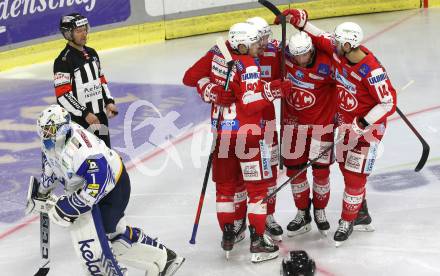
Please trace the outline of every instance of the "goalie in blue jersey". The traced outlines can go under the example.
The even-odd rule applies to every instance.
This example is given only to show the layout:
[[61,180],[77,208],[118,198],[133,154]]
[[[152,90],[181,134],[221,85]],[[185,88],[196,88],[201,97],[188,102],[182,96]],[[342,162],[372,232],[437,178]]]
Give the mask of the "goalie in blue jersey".
[[[122,160],[116,152],[106,146],[104,142],[79,125],[71,121],[69,113],[62,107],[58,105],[51,105],[41,113],[37,121],[38,133],[42,141],[43,167],[41,182],[35,181],[30,186],[27,205],[27,213],[47,212],[51,222],[70,229],[76,250],[80,259],[83,254],[78,245],[99,236],[97,229],[101,228],[110,242],[113,253],[117,260],[123,264],[141,269],[150,275],[173,275],[179,268],[185,259],[156,240],[146,235],[140,228],[128,226],[125,222],[124,213],[130,197],[130,179]],[[58,197],[51,192],[60,182],[64,186],[65,194]],[[100,218],[90,215],[92,209],[98,207],[101,212]],[[83,264],[86,270],[91,270],[89,259]],[[100,254],[99,249],[95,254]]]

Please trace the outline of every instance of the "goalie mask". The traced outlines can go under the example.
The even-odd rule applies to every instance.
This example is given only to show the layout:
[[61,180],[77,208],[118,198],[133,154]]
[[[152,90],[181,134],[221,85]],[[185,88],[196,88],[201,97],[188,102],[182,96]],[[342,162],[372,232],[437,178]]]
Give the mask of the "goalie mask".
[[305,251],[290,251],[287,257],[284,258],[281,264],[281,268],[280,275],[283,276],[313,276],[315,271],[315,262],[311,259],[310,259]]
[[44,146],[47,150],[54,148],[57,141],[64,142],[67,134],[70,132],[70,122],[71,120],[70,115],[64,108],[59,105],[52,105],[42,111],[37,121],[38,134],[41,139]]

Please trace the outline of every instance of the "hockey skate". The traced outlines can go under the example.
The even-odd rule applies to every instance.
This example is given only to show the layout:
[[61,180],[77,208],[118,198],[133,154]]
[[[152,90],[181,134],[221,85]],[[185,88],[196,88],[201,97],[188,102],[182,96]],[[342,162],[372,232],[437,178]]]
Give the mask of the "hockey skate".
[[268,235],[263,235],[259,236],[256,232],[254,226],[249,226],[251,238],[250,250],[251,254],[251,260],[253,263],[257,263],[277,258],[279,254],[279,246],[275,245],[272,239]]
[[160,276],[171,276],[175,274],[175,273],[181,266],[185,260],[185,258],[183,257],[177,256],[177,254],[173,251],[167,248],[166,247],[167,255],[167,261],[165,266],[163,270],[159,275]]
[[246,223],[246,218],[242,219],[239,219],[234,221],[234,229],[235,239],[235,243],[239,243],[241,241],[245,238],[245,234],[247,226]]
[[352,233],[353,229],[353,221],[347,221],[340,219],[338,228],[334,235],[335,246],[338,247],[344,243],[349,237]]
[[274,241],[278,241],[278,242],[282,241],[282,237],[283,231],[282,227],[275,221],[273,214],[269,215],[267,215],[266,220],[266,229],[265,233],[271,237]]
[[353,230],[356,231],[367,232],[371,232],[375,231],[375,229],[371,222],[372,222],[371,216],[369,215],[367,203],[365,199],[364,199],[362,203],[361,208],[358,213],[358,215],[354,221],[354,225]]
[[234,225],[232,224],[225,224],[224,227],[222,239],[221,246],[225,252],[225,255],[226,259],[229,259],[229,255],[230,251],[232,251],[234,244],[235,240]]
[[330,225],[326,218],[325,209],[315,209],[314,207],[314,220],[320,233],[324,236],[327,236],[328,232],[330,228]]
[[307,209],[298,209],[296,216],[287,226],[287,236],[289,237],[293,237],[310,231],[311,229],[311,220],[310,209],[310,203]]

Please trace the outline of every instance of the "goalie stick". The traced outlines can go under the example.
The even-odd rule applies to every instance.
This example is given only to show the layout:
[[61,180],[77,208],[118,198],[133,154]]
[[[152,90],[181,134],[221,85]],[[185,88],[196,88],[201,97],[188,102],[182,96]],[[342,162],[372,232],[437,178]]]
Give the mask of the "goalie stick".
[[[259,3],[264,6],[271,11],[274,15],[280,19],[281,26],[282,30],[281,49],[281,69],[280,67],[282,79],[284,79],[286,74],[285,71],[285,59],[286,37],[286,18],[276,6],[270,2],[266,0],[258,0]],[[282,171],[284,164],[284,159],[282,153],[283,152],[281,132],[280,131],[279,145],[280,149],[279,154],[279,167]],[[284,101],[280,98],[280,127],[283,121],[284,105]]]
[[[47,212],[43,212],[41,211],[39,215],[40,217],[40,251],[41,257],[40,266],[38,270],[33,276],[45,276],[48,274],[50,267],[49,248],[50,250],[50,223],[49,218]],[[30,176],[27,197],[28,201],[37,195],[39,185],[38,181],[34,176]]]
[[[215,123],[216,132],[214,134],[213,140],[209,157],[204,177],[204,179],[200,196],[196,215],[192,232],[191,238],[189,242],[191,244],[195,244],[196,237],[201,213],[204,201],[205,194],[210,173],[213,158],[213,154],[217,144],[217,136],[219,131],[220,125],[220,120],[222,116],[223,111],[223,107],[220,107],[218,117]],[[216,41],[217,46],[224,57],[228,68],[224,88],[227,92],[229,86],[230,78],[234,62],[233,63],[232,57],[224,41],[223,37],[219,37]]]

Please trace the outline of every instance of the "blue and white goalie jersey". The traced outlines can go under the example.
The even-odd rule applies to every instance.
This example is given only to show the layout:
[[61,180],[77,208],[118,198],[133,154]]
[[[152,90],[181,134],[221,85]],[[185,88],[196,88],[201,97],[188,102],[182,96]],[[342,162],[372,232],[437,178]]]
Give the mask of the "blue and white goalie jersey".
[[78,200],[84,204],[85,209],[88,209],[98,202],[114,188],[123,170],[123,165],[120,156],[114,151],[106,146],[105,143],[79,125],[72,122],[70,135],[61,141],[57,141],[55,147],[49,150],[43,147],[43,169],[41,183],[39,192],[44,194],[54,189],[59,183],[63,184],[66,192],[69,198],[74,201]]

